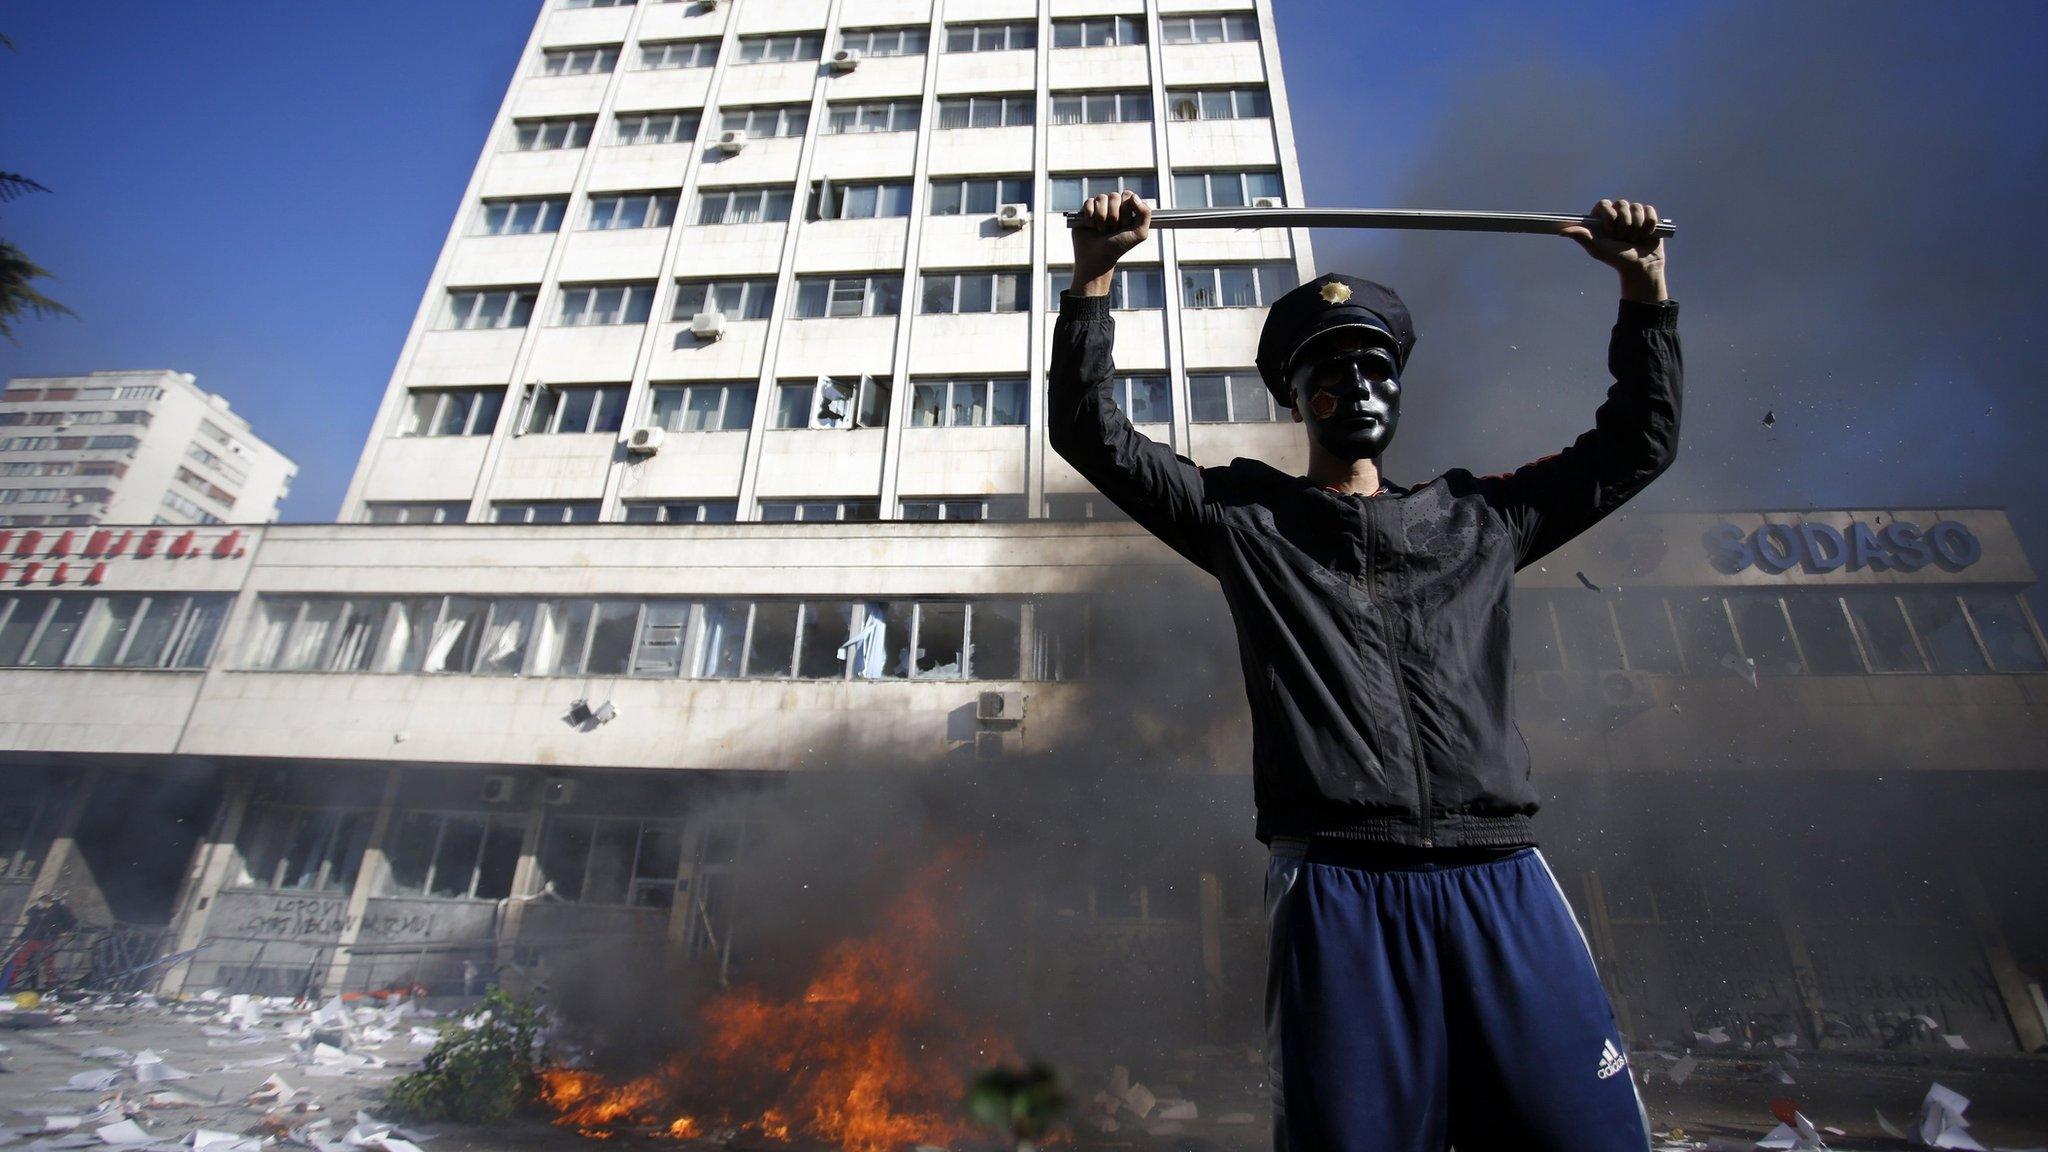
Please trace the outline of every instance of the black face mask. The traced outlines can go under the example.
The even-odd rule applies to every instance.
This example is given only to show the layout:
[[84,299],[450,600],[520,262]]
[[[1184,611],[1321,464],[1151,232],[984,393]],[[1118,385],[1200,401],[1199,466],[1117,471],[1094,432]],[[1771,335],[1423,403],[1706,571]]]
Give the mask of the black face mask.
[[1392,355],[1383,348],[1337,351],[1298,363],[1290,376],[1298,411],[1316,442],[1332,455],[1344,460],[1377,459],[1391,442],[1398,424],[1401,387]]

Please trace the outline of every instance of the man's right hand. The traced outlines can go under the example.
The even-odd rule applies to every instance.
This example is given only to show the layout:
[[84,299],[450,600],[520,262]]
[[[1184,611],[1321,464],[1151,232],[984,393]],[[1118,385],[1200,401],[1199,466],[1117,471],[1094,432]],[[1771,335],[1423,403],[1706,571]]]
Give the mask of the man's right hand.
[[1109,294],[1116,262],[1126,253],[1144,241],[1149,235],[1150,207],[1132,191],[1126,190],[1118,193],[1104,193],[1090,198],[1082,204],[1071,231],[1074,250],[1074,273],[1070,291],[1077,295],[1100,296]]

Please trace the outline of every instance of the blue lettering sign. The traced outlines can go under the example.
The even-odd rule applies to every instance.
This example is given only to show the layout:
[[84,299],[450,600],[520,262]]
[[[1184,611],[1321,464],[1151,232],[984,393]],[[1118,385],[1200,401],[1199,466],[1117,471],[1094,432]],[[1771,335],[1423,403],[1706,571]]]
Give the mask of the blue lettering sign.
[[1964,523],[1942,520],[1924,530],[1912,524],[1896,520],[1877,529],[1860,521],[1851,522],[1846,531],[1813,521],[1796,526],[1769,522],[1746,535],[1738,525],[1724,522],[1713,525],[1701,537],[1710,564],[1717,570],[1731,575],[1753,566],[1772,575],[1798,568],[1812,575],[1838,571],[1916,571],[1934,562],[1950,572],[1967,568],[1982,558],[1982,543]]

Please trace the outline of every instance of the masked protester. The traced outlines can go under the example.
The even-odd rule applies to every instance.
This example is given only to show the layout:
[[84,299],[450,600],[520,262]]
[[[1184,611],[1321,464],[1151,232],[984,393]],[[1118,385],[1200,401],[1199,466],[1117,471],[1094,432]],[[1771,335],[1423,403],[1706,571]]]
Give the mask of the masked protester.
[[1302,1152],[1645,1152],[1650,1133],[1610,1005],[1563,893],[1535,844],[1529,752],[1512,719],[1509,599],[1514,573],[1586,530],[1651,483],[1676,456],[1682,365],[1654,207],[1607,199],[1564,234],[1620,273],[1622,298],[1608,348],[1612,385],[1589,430],[1562,451],[1498,476],[1454,470],[1412,487],[1387,479],[1380,462],[1396,431],[1415,330],[1394,291],[1355,276],[1323,275],[1272,304],[1255,355],[1264,384],[1308,433],[1309,474],[1295,477],[1251,458],[1204,468],[1137,433],[1112,399],[1110,284],[1116,261],[1148,236],[1150,208],[1129,191],[1088,200],[1074,228],[1075,270],[1054,330],[1048,417],[1051,446],[1130,517],[1219,581],[1235,620],[1252,717],[1256,835],[1269,846],[1267,1017],[1276,1150]]
[[46,990],[54,985],[56,951],[63,939],[77,928],[76,916],[62,899],[54,893],[46,892],[30,905],[26,913],[17,946],[0,977],[0,993],[33,983],[38,990]]

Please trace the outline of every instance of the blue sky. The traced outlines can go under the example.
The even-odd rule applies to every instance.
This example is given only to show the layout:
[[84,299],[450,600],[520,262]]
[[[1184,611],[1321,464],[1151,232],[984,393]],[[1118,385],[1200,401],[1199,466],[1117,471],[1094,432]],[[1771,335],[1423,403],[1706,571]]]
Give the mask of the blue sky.
[[[1684,229],[1672,255],[1674,292],[1684,303],[1693,382],[1686,451],[1660,498],[1694,506],[2012,504],[2027,526],[2043,529],[2033,442],[2048,425],[2032,311],[2044,296],[2044,240],[2006,224],[2035,201],[2048,169],[2047,86],[2033,60],[2048,37],[2043,5],[1798,4],[1510,5],[1278,1],[1276,15],[1308,195],[1313,204],[1565,209],[1610,192],[1660,200]],[[0,208],[0,231],[60,277],[47,288],[81,318],[25,323],[19,348],[0,343],[0,376],[146,366],[192,371],[302,465],[287,520],[330,519],[537,5],[526,0],[352,0],[346,5],[107,0],[13,7],[0,20],[18,51],[0,56],[0,169],[29,174],[54,190]],[[1596,398],[1612,283],[1561,240],[1319,234],[1318,264],[1386,279],[1407,294],[1422,333],[1394,475],[1411,480],[1455,463],[1489,470],[1554,448],[1583,426]]]

